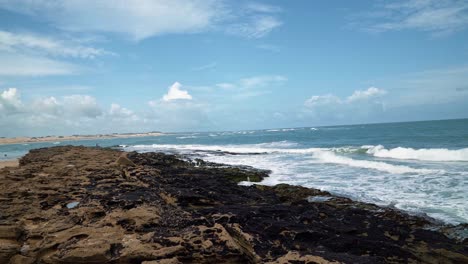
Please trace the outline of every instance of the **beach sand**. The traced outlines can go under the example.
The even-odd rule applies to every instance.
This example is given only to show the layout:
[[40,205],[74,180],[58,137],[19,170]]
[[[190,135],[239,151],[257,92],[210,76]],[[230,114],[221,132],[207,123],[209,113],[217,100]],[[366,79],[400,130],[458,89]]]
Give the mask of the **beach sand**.
[[7,167],[17,167],[19,165],[19,161],[15,159],[16,160],[10,160],[0,161],[0,169]]
[[48,142],[58,142],[65,141],[88,140],[102,139],[121,138],[143,137],[148,136],[159,136],[163,134],[159,132],[148,132],[146,133],[135,133],[113,134],[89,135],[83,135],[61,136],[56,136],[34,137],[25,137],[5,138],[0,138],[0,145],[5,144],[19,144],[25,143]]

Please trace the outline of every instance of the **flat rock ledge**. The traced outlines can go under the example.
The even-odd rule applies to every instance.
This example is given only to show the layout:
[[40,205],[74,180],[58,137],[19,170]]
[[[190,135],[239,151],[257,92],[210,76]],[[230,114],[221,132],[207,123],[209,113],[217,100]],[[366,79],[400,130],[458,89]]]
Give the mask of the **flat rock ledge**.
[[465,231],[467,226],[447,227],[439,226],[429,219],[408,215],[397,210],[354,201],[314,189],[285,185],[270,187],[258,185],[240,187],[237,182],[248,178],[258,180],[268,176],[266,172],[187,161],[172,155],[157,153],[126,153],[110,149],[65,146],[33,150],[20,160],[20,167],[0,169],[0,263],[259,263],[468,263],[468,240],[450,238],[444,230],[454,229]]

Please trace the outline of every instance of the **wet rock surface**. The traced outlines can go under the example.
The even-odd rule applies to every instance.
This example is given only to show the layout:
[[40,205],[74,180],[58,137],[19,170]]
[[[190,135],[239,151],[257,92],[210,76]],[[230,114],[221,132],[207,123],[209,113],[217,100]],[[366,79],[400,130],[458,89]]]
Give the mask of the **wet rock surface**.
[[[115,150],[71,146],[33,150],[20,160],[20,167],[0,169],[0,263],[468,263],[468,241],[451,238],[438,229],[434,222],[420,217],[410,216],[389,208],[383,208],[334,196],[324,191],[281,184],[274,187],[260,186],[239,186],[236,182],[249,178],[259,180],[267,176],[266,172],[193,161],[192,163],[172,155],[125,153]],[[443,227],[440,230],[459,230],[467,226]]]

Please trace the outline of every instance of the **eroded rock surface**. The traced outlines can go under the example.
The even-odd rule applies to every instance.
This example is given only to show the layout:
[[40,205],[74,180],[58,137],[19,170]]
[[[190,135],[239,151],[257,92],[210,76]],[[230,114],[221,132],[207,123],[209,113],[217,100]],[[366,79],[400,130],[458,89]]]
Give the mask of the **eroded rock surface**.
[[238,186],[235,181],[266,177],[265,172],[205,164],[201,161],[191,162],[183,161],[175,156],[155,153],[123,153],[116,150],[67,146],[33,150],[20,160],[20,167],[0,169],[0,263],[274,263],[468,263],[468,242],[449,238],[441,232],[435,231],[434,224],[428,220],[396,211],[333,196],[319,190],[283,185],[273,187],[259,186]]

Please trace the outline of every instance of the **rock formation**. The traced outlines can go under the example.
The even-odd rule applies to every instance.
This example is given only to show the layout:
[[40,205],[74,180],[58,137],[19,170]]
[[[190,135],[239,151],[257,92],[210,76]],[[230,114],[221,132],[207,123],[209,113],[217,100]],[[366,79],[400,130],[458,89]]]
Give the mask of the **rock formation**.
[[357,202],[318,190],[286,185],[268,186],[238,186],[237,181],[249,179],[258,181],[268,176],[266,172],[250,169],[217,165],[200,161],[188,161],[172,155],[153,153],[123,155],[119,150],[67,146],[33,150],[21,159],[19,168],[5,168],[0,170],[0,263],[306,263],[468,263],[468,240],[449,238],[444,230],[466,230],[466,226],[444,227],[429,219],[409,215],[393,209]]

